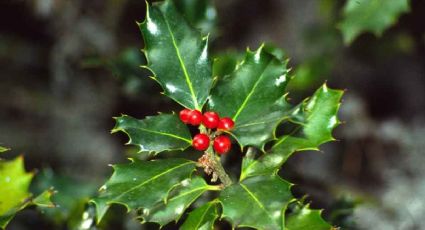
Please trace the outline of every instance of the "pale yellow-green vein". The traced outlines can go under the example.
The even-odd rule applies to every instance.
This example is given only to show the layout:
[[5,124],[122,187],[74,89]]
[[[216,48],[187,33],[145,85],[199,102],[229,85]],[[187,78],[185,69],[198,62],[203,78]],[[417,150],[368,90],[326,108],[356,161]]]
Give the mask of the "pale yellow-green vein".
[[236,121],[238,117],[243,110],[246,106],[251,97],[254,93],[262,78],[265,72],[265,71],[268,67],[272,61],[272,59],[271,58],[265,67],[252,88],[235,114],[232,119],[235,121]]
[[171,172],[181,167],[185,166],[189,164],[193,164],[193,162],[188,162],[184,163],[169,169],[155,176],[132,188],[122,193],[118,196],[113,199],[118,200],[125,195],[147,184]]
[[176,54],[178,58],[179,62],[184,74],[186,82],[190,91],[193,102],[196,109],[200,110],[197,100],[192,84],[190,77],[187,70],[184,62],[180,53],[179,47],[177,45],[176,40],[168,22],[164,15],[164,20],[167,26],[167,28],[170,34],[173,45],[176,51]]
[[258,199],[246,186],[241,183],[240,185],[251,197],[263,211],[272,221],[274,221],[273,219],[267,211],[265,207],[263,205]]

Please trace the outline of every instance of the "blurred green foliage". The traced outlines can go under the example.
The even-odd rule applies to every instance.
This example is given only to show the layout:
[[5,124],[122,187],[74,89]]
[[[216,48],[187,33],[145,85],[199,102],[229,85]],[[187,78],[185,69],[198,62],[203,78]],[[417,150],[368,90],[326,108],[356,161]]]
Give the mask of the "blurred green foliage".
[[76,229],[80,223],[85,210],[87,201],[97,192],[97,185],[89,182],[84,182],[80,180],[74,179],[68,176],[62,175],[55,173],[50,169],[46,168],[37,175],[32,185],[31,190],[35,192],[41,191],[47,187],[53,186],[56,192],[56,194],[52,197],[52,201],[58,206],[56,208],[52,208],[38,207],[38,208],[50,222],[54,223],[58,227],[66,226],[70,229]]
[[364,32],[371,32],[378,36],[380,36],[387,28],[396,23],[400,15],[409,11],[409,0],[348,0],[343,11],[344,18],[341,22],[339,26],[342,32],[345,44],[349,44],[360,34]]

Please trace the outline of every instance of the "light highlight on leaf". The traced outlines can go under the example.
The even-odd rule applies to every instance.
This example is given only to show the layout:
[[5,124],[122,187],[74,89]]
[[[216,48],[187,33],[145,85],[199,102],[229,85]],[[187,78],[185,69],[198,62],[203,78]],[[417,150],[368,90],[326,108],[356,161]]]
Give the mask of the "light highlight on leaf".
[[212,84],[211,67],[211,63],[208,56],[208,38],[202,38],[199,32],[190,26],[184,18],[179,14],[172,1],[168,0],[159,5],[147,6],[147,13],[145,21],[139,25],[141,31],[145,42],[145,47],[144,51],[148,61],[148,68],[155,74],[154,78],[162,86],[165,94],[187,108],[201,110],[207,99]]

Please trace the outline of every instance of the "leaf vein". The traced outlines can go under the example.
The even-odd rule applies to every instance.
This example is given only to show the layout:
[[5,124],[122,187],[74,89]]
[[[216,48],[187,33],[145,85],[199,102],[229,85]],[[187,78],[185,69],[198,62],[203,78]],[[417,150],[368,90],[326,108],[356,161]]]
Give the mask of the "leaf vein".
[[240,184],[240,185],[252,198],[263,211],[272,221],[274,221],[273,219],[267,211],[263,205],[258,199],[246,186],[241,183]]
[[168,19],[167,19],[164,14],[164,20],[167,26],[167,28],[170,34],[174,48],[175,48],[177,57],[178,57],[179,62],[184,74],[186,82],[189,88],[191,95],[193,102],[194,100],[194,105],[196,109],[200,109],[198,104],[194,90],[192,84],[190,77],[187,70],[184,62],[181,56],[180,51],[177,45],[176,40],[169,24]]
[[242,111],[244,108],[245,110],[246,105],[251,97],[255,91],[261,80],[262,79],[266,69],[268,68],[272,61],[272,59],[270,59],[265,67],[262,71],[261,75],[260,75],[252,88],[245,99],[241,105],[238,109],[236,113],[232,118],[235,122],[236,120]]
[[134,129],[138,129],[146,132],[154,133],[159,135],[168,136],[178,139],[182,140],[191,144],[191,140],[185,138],[180,136],[175,135],[170,133],[160,132],[152,130],[142,128],[138,127],[134,127]]
[[194,229],[199,229],[199,227],[202,222],[202,221],[204,218],[206,214],[211,208],[213,204],[215,205],[214,203],[210,203],[209,206],[202,215],[200,219],[199,217],[199,221],[196,225]]
[[136,186],[131,189],[128,190],[124,192],[115,198],[115,200],[119,200],[122,197],[130,192],[131,192],[139,188],[148,183],[152,182],[152,181],[157,179],[162,176],[174,170],[189,164],[194,164],[191,162],[187,162],[169,169],[151,178]]

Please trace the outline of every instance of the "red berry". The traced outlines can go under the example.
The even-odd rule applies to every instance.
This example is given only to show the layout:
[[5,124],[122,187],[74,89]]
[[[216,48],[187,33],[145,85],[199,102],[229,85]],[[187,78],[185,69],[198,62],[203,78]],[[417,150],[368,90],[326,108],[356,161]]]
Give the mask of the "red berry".
[[179,115],[180,119],[182,122],[187,124],[189,121],[189,115],[191,111],[192,110],[186,109],[184,109],[180,111]]
[[203,151],[207,149],[208,149],[210,142],[209,136],[205,134],[200,133],[200,134],[195,135],[192,142],[192,145],[196,150]]
[[216,137],[214,140],[213,147],[215,151],[219,154],[224,154],[228,152],[231,148],[231,143],[230,138],[224,135],[223,135]]
[[196,126],[201,124],[202,120],[202,113],[198,110],[192,110],[189,114],[189,124]]
[[220,119],[217,113],[213,112],[205,112],[203,115],[203,117],[202,122],[204,126],[210,129],[213,129],[217,127]]
[[234,122],[231,118],[227,117],[223,117],[225,118],[221,118],[218,125],[218,129],[221,130],[231,130],[234,126]]

